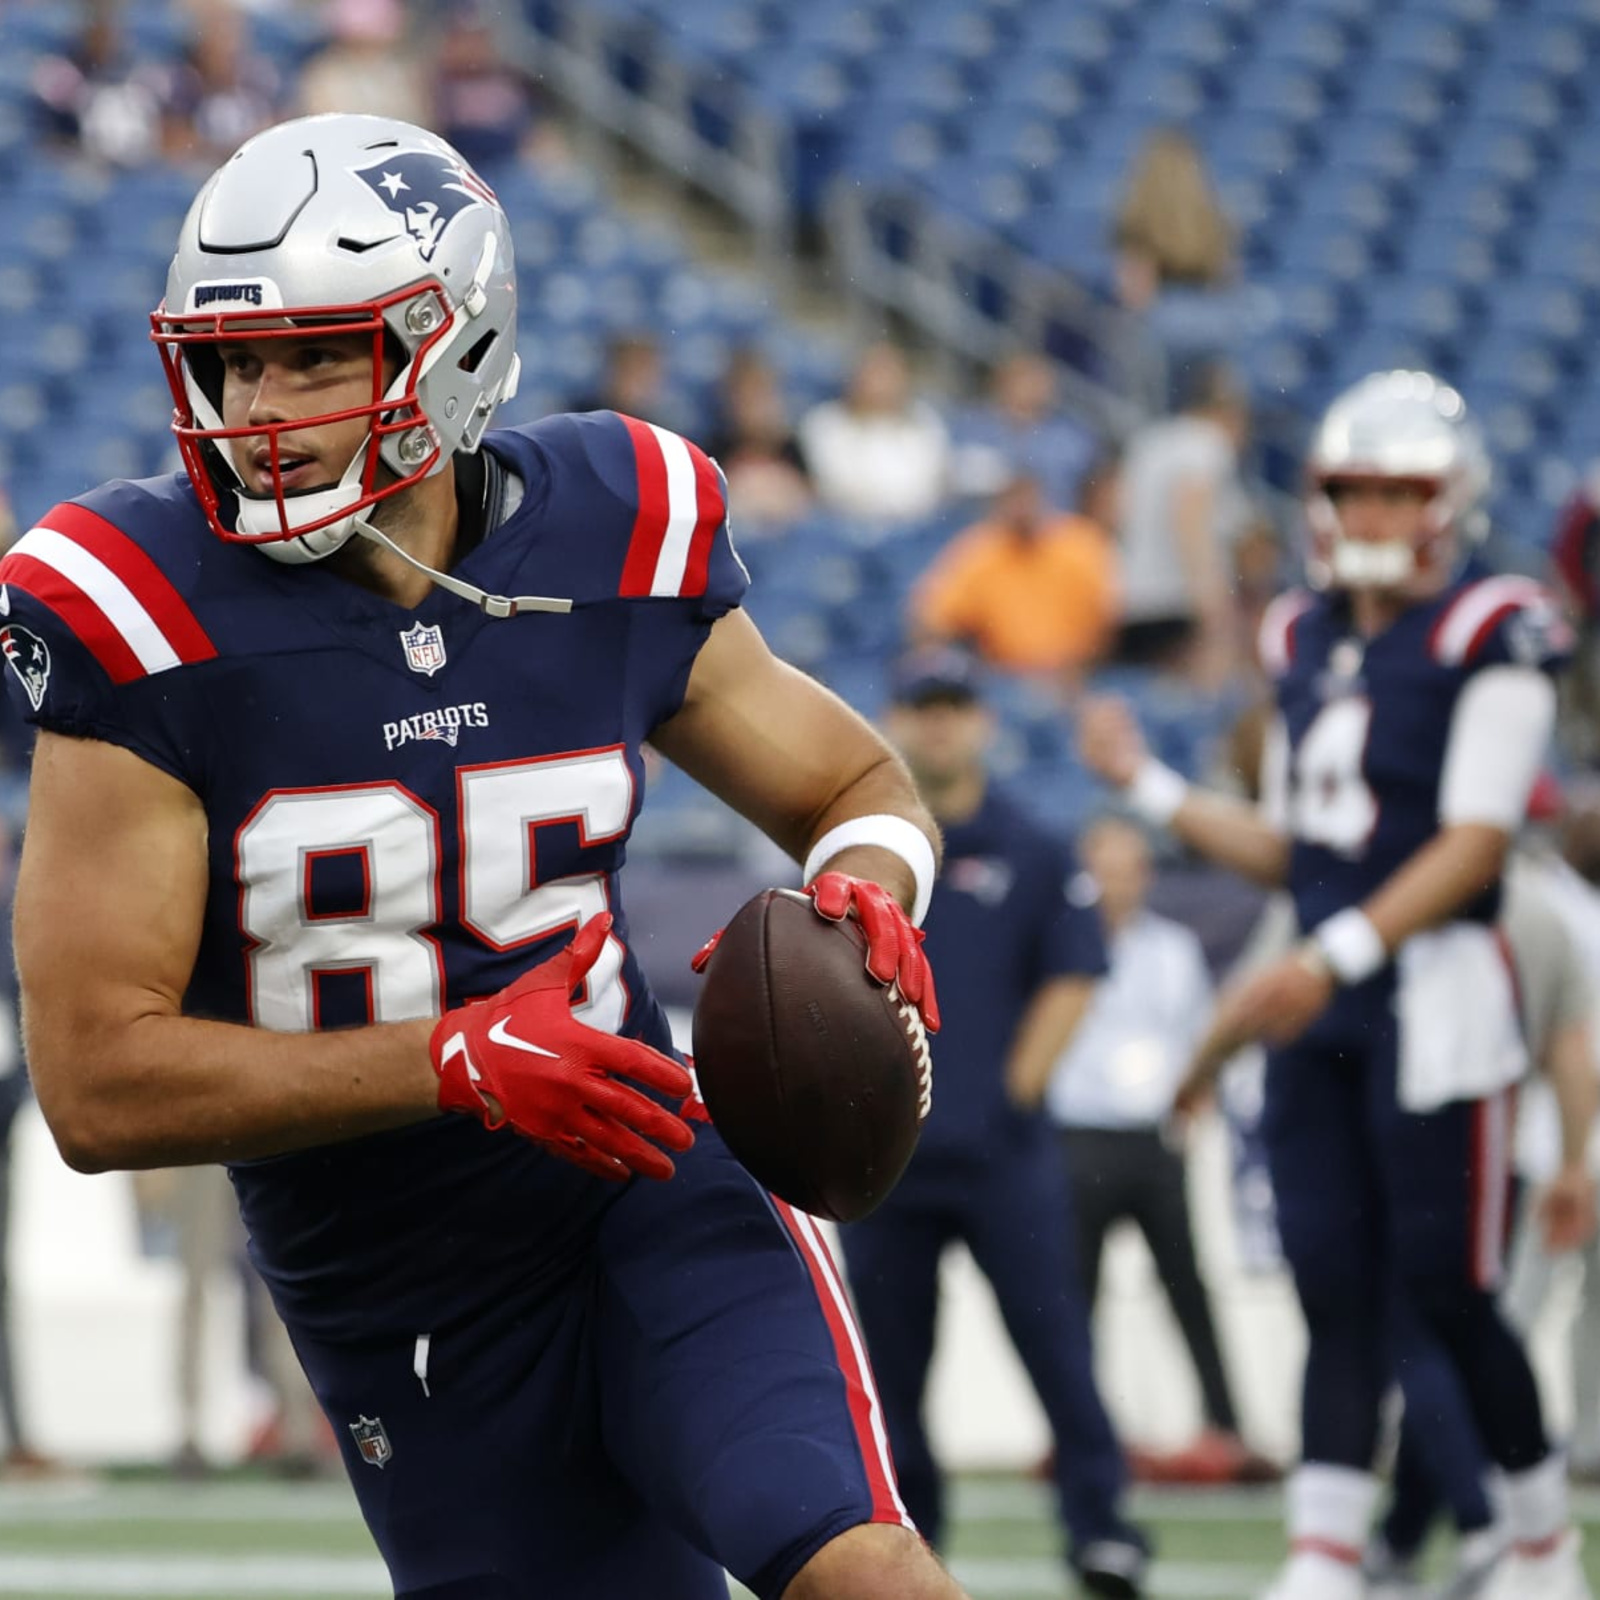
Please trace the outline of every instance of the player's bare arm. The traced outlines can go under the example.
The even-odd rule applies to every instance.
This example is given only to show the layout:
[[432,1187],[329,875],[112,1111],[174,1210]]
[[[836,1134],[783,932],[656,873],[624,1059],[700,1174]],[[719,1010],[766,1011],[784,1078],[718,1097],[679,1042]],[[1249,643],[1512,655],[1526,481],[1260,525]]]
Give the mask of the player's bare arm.
[[326,1034],[288,1034],[183,1016],[182,1006],[200,940],[208,870],[206,820],[198,797],[175,779],[116,745],[40,732],[34,764],[31,810],[17,886],[17,945],[28,1055],[40,1106],[68,1163],[86,1171],[233,1160],[299,1149],[436,1116],[438,1083],[428,1061],[428,1019]]
[[1286,880],[1290,845],[1288,834],[1248,801],[1191,785],[1153,759],[1132,711],[1120,697],[1096,696],[1085,699],[1078,717],[1078,748],[1085,765],[1117,789],[1149,820],[1170,829],[1186,846],[1264,886],[1277,887]]
[[1461,823],[1445,827],[1386,880],[1363,905],[1362,910],[1381,938],[1385,949],[1392,952],[1414,934],[1447,920],[1500,879],[1510,844],[1509,830],[1481,823]]
[[[799,861],[833,828],[849,819],[871,815],[900,816],[921,831],[937,853],[939,834],[902,762],[871,725],[824,687],[773,655],[748,615],[733,610],[718,621],[695,661],[683,707],[652,734],[652,744],[709,790],[753,822]],[[898,853],[869,845],[855,845],[830,858],[829,867],[883,884],[909,910],[915,893],[914,873]]]
[[1021,1019],[1005,1065],[1006,1089],[1013,1103],[1028,1110],[1039,1107],[1057,1062],[1072,1040],[1094,996],[1097,979],[1076,975],[1065,975],[1048,981],[1036,991]]

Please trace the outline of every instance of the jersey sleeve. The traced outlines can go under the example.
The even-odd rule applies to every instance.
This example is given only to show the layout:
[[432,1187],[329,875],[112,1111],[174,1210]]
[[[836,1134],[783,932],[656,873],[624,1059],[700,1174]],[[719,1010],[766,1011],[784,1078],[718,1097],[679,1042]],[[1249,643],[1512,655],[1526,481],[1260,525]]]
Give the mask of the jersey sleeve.
[[750,579],[734,547],[729,527],[726,479],[717,464],[692,442],[663,427],[610,411],[564,418],[586,467],[603,493],[605,536],[600,542],[598,579],[603,593],[626,600],[685,600],[698,620],[712,621],[740,604]]
[[1554,675],[1567,665],[1574,647],[1574,635],[1553,592],[1530,577],[1509,574],[1486,577],[1463,587],[1441,611],[1430,632],[1429,647],[1434,658],[1443,665],[1474,672],[1490,666],[1526,666]]
[[19,715],[32,726],[71,736],[93,738],[120,745],[193,787],[199,786],[195,762],[174,718],[169,670],[217,654],[195,617],[149,557],[111,522],[78,504],[56,507],[0,559],[0,653],[4,654],[6,692]]
[[1269,681],[1276,683],[1287,675],[1294,661],[1297,645],[1297,625],[1315,602],[1314,596],[1305,589],[1293,589],[1275,597],[1264,610],[1257,637],[1257,650],[1259,662]]

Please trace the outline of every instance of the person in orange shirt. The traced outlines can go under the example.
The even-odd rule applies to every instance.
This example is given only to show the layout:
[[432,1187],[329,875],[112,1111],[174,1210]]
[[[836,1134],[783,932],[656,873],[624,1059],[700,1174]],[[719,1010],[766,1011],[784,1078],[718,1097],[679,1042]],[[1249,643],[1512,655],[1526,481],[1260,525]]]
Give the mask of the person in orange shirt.
[[1116,464],[1107,460],[1091,468],[1084,481],[1081,512],[1068,514],[1049,512],[1036,479],[1020,470],[997,492],[988,516],[957,535],[919,580],[910,599],[910,630],[915,642],[961,641],[1000,670],[1060,677],[1070,685],[1104,653],[1113,635],[1119,612],[1119,585],[1110,511],[1116,488]]

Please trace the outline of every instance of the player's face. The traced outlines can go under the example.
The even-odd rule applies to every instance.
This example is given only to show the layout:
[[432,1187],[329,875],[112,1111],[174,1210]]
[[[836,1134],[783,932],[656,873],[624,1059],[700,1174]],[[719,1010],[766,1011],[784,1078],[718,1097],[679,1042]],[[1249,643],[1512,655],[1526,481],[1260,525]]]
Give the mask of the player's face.
[[1431,484],[1407,479],[1354,477],[1328,481],[1323,487],[1338,516],[1342,536],[1353,542],[1373,544],[1418,544],[1422,539],[1427,508],[1435,492]]
[[890,741],[899,749],[918,784],[927,787],[940,787],[968,774],[980,765],[990,737],[991,722],[981,703],[967,699],[935,698],[919,704],[892,706],[885,727]]
[[[360,335],[344,338],[278,338],[243,341],[219,347],[224,371],[221,412],[225,427],[239,428],[325,417],[374,403],[372,339]],[[278,433],[281,487],[291,494],[336,483],[367,438],[371,415],[362,415]],[[262,495],[275,493],[270,435],[265,433],[226,440],[235,465],[248,490]]]

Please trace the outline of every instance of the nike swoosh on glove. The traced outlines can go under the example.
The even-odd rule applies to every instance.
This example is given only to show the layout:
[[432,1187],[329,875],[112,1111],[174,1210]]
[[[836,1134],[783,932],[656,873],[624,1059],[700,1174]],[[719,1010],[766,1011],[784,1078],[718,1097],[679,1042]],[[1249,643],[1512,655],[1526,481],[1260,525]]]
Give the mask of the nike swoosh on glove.
[[[862,928],[867,946],[866,970],[879,984],[896,986],[901,996],[916,1008],[928,1033],[938,1032],[940,1021],[932,972],[923,950],[924,933],[913,925],[898,901],[883,885],[837,872],[822,873],[804,889],[818,914],[837,923],[853,913]],[[690,962],[693,971],[703,972],[723,933],[718,929]]]
[[572,1015],[571,994],[580,986],[604,947],[614,919],[606,912],[584,923],[568,946],[491,997],[444,1013],[430,1037],[431,1059],[440,1079],[440,1109],[473,1115],[491,1130],[507,1126],[563,1159],[595,1175],[620,1182],[635,1174],[660,1180],[673,1176],[674,1164],[658,1145],[679,1153],[691,1147],[695,1136],[687,1123],[625,1082],[624,1078],[681,1101],[691,1093],[692,1077],[682,1065],[639,1041],[623,1038],[580,1022]]

